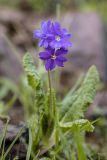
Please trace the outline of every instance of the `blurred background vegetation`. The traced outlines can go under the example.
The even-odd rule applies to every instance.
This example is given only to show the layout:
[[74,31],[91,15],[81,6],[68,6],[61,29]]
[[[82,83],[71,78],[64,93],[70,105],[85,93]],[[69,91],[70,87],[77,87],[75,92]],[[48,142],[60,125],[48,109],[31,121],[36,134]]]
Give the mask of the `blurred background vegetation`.
[[56,12],[56,6],[59,5],[60,5],[61,9],[62,12],[67,11],[72,11],[70,12],[77,11],[85,11],[89,12],[90,11],[94,11],[98,12],[98,13],[101,17],[104,23],[105,27],[107,27],[107,0],[65,0],[67,1],[63,0],[31,0],[0,0],[0,6],[6,6],[8,7],[20,9],[24,11],[30,11],[34,12],[38,15],[44,16],[45,15],[54,15]]
[[61,5],[62,9],[62,10],[67,11],[68,11],[69,8],[70,11],[78,10],[95,11],[99,11],[97,12],[101,13],[101,14],[105,21],[107,16],[106,17],[107,11],[106,13],[107,9],[107,1],[105,0],[65,0],[67,1],[63,0],[45,0],[47,1],[41,0],[8,0],[10,1],[6,0],[0,0],[0,5],[2,6],[6,6],[11,7],[20,8],[21,5],[25,7],[28,6],[34,11],[39,14],[43,14],[43,15],[48,13],[53,14],[51,13],[55,13],[56,9],[56,5],[59,4]]

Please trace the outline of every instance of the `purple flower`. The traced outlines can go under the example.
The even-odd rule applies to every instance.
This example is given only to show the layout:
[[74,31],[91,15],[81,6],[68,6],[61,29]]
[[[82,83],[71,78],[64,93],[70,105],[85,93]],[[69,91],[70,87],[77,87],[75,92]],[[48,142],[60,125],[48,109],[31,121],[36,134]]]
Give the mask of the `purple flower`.
[[40,39],[39,46],[41,47],[44,46],[42,47],[47,48],[49,46],[49,42],[51,41],[53,37],[52,30],[52,23],[49,21],[45,21],[47,22],[43,21],[41,24],[41,29],[35,30],[34,29],[33,36],[35,38],[36,38]]
[[65,28],[61,28],[60,24],[57,22],[53,23],[52,24],[52,29],[53,37],[49,44],[52,48],[63,48],[61,47],[66,48],[67,48],[71,46],[70,37],[71,39],[71,34],[69,34]]
[[59,23],[57,22],[54,23],[50,21],[45,21],[41,23],[41,29],[35,30],[34,29],[33,37],[36,38],[40,39],[39,46],[42,47],[46,48],[50,47],[55,48],[67,48],[71,46],[70,37],[71,39],[71,34],[68,33],[66,29],[62,28],[61,27]]
[[45,60],[46,62],[45,66],[46,70],[53,70],[56,66],[63,67],[64,67],[64,62],[65,62],[68,60],[64,57],[65,53],[66,55],[68,51],[62,48],[60,49],[55,50],[55,49],[48,48],[46,51],[42,52],[39,53],[40,58],[41,60]]

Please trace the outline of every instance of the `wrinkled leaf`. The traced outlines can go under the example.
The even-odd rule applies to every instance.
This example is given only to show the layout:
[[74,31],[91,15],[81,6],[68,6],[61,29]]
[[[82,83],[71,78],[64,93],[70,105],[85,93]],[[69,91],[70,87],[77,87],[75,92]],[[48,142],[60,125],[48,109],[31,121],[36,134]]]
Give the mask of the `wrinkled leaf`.
[[76,120],[72,122],[68,122],[64,123],[60,122],[59,125],[60,127],[65,129],[68,130],[68,129],[75,130],[75,128],[78,128],[84,131],[88,131],[92,132],[94,129],[93,125],[90,123],[92,122],[90,122],[86,119],[78,119],[80,120]]
[[72,104],[72,99],[70,100],[69,98],[69,107],[68,111],[67,111],[62,119],[62,121],[72,121],[70,120],[78,119],[84,117],[84,112],[88,106],[92,103],[96,93],[98,82],[99,84],[99,76],[97,70],[95,66],[91,66],[89,70],[85,77],[83,82],[80,88],[75,92],[73,102]]
[[27,74],[29,86],[30,85],[33,89],[39,87],[40,83],[40,78],[37,72],[32,58],[30,54],[29,53],[25,54],[25,55],[23,59],[23,62],[24,68]]

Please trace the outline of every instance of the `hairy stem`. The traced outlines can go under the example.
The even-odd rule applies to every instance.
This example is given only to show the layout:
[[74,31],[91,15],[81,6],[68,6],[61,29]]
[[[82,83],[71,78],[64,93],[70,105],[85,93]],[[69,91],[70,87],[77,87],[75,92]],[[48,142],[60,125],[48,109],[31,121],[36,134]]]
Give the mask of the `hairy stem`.
[[51,84],[50,71],[48,69],[48,81],[49,85],[50,97],[50,109],[49,110],[51,114],[52,108],[52,91]]

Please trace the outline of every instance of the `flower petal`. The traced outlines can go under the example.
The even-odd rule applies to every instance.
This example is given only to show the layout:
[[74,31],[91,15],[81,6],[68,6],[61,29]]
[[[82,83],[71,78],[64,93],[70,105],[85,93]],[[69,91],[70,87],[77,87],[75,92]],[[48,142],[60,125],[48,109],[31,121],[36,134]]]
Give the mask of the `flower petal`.
[[48,52],[40,52],[39,55],[40,59],[45,60],[47,60],[51,58],[51,54]]
[[50,46],[53,48],[61,48],[62,46],[62,44],[61,43],[56,41],[57,40],[54,40],[50,42]]
[[60,42],[61,46],[61,47],[66,48],[73,46],[72,45],[72,43],[68,40],[70,39],[63,37],[65,38],[62,38]]
[[55,61],[56,65],[60,67],[64,67],[64,66],[63,62],[58,60],[59,59],[55,59]]
[[67,60],[68,59],[62,56],[57,56],[56,60],[63,62],[66,62]]
[[48,46],[48,41],[46,40],[44,40],[44,45],[43,43],[44,48],[47,48]]
[[63,55],[68,53],[68,50],[63,48],[59,48],[61,49],[57,49],[55,54],[56,56]]
[[71,38],[71,33],[70,35],[64,27],[62,30],[62,33],[63,35],[69,37],[67,38]]
[[34,38],[42,38],[42,31],[40,30],[34,30],[33,35]]
[[56,65],[62,67],[64,67],[64,64],[63,63],[67,61],[67,58],[66,58],[62,56],[57,56],[57,58],[55,60]]
[[49,33],[51,24],[51,23],[50,19],[49,21],[43,21],[41,25],[41,27],[44,33]]
[[46,70],[53,70],[55,68],[56,64],[55,65],[55,60],[50,59],[46,62],[45,66]]
[[39,46],[39,47],[43,46],[44,42],[43,38],[41,41],[40,39]]
[[47,21],[43,21],[41,24],[41,27],[44,33],[47,31]]
[[50,47],[49,45],[46,49],[51,55],[54,55],[55,53],[55,49]]
[[60,35],[61,33],[61,28],[59,23],[58,22],[54,22],[56,23],[53,23],[53,30],[55,35]]

